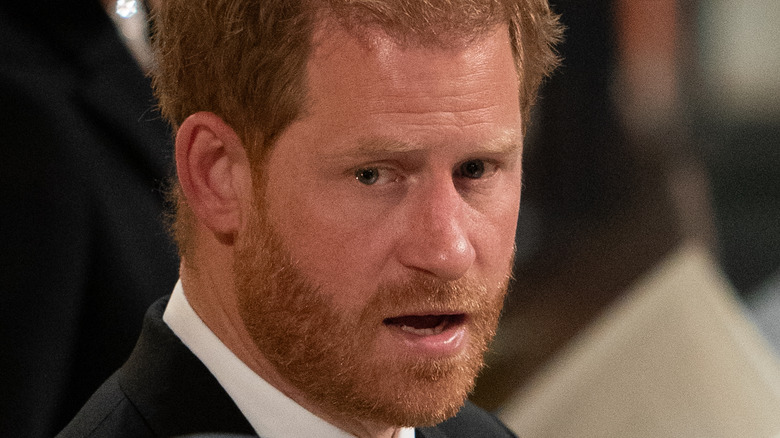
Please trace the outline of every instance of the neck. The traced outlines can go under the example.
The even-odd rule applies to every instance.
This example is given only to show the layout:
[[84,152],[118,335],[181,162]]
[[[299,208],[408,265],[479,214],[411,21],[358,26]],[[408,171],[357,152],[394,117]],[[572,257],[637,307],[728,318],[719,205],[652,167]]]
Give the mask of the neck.
[[193,261],[181,263],[181,279],[188,302],[198,316],[215,335],[243,362],[256,374],[278,390],[310,412],[345,431],[361,438],[389,438],[396,437],[400,429],[386,425],[352,419],[332,414],[328,410],[311,403],[305,395],[286,380],[256,347],[240,316],[232,274],[232,250],[227,250],[222,244],[216,243],[207,253],[202,246],[193,252]]

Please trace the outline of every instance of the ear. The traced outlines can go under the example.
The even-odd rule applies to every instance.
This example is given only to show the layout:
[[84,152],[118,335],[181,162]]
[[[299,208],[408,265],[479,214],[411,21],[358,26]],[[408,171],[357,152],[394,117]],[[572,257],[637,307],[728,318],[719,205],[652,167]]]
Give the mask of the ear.
[[183,192],[189,206],[198,220],[214,233],[220,241],[231,241],[241,226],[243,209],[251,205],[251,176],[249,163],[243,144],[234,130],[215,114],[206,112],[199,112],[188,117],[181,125],[177,133],[175,145],[175,153],[178,177]]

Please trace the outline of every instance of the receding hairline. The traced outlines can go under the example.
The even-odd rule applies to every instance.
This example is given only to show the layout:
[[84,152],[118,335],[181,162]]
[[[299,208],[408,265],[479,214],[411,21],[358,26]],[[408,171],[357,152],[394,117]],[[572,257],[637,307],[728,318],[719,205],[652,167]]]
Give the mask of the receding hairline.
[[332,1],[318,5],[313,23],[310,42],[313,49],[324,32],[329,30],[328,26],[336,26],[362,42],[370,45],[373,39],[378,35],[390,37],[393,42],[403,47],[439,47],[443,48],[464,46],[492,32],[495,27],[510,22],[510,15],[500,3],[496,2],[497,9],[492,13],[472,14],[471,19],[451,20],[439,15],[430,15],[437,20],[422,20],[418,17],[408,16],[409,21],[396,21],[372,13],[367,9]]

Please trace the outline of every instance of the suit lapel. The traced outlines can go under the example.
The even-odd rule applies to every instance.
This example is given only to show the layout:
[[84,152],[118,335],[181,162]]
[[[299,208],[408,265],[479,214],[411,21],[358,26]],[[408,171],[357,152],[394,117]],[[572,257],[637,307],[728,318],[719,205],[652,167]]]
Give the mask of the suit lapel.
[[164,298],[156,302],[148,311],[141,336],[128,362],[119,371],[119,381],[123,391],[143,416],[157,436],[172,436],[208,432],[233,433],[254,435],[253,429],[238,408],[204,365],[179,340],[163,321],[162,315],[168,299]]

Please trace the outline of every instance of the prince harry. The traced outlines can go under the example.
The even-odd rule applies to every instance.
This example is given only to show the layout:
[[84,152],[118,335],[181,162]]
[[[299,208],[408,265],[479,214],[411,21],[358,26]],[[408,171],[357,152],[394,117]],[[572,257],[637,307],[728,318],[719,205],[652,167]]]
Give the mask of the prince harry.
[[159,67],[154,78],[164,115],[176,126],[177,209],[174,227],[182,258],[181,280],[171,296],[150,308],[139,344],[130,359],[92,398],[61,436],[167,436],[200,433],[240,433],[268,437],[443,437],[514,436],[493,417],[465,402],[496,327],[511,270],[521,185],[522,136],[540,80],[557,64],[552,48],[561,31],[544,0],[487,1],[347,0],[313,1],[163,0],[155,20]]

